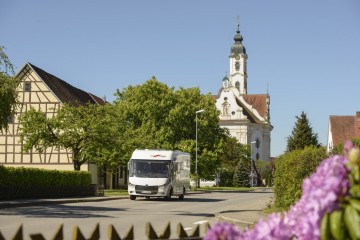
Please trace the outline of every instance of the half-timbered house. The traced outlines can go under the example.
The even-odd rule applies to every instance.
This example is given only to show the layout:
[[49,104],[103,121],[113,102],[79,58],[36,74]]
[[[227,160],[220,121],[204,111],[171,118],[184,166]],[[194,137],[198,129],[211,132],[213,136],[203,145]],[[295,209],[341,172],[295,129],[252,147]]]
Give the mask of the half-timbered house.
[[[19,99],[21,104],[16,114],[8,118],[9,126],[8,130],[0,132],[0,165],[16,167],[33,167],[46,169],[69,170],[73,170],[72,153],[65,149],[49,148],[41,154],[33,150],[29,153],[22,153],[22,144],[19,140],[19,123],[18,118],[22,112],[24,112],[33,107],[37,110],[41,109],[45,113],[47,117],[53,117],[62,104],[66,103],[70,103],[74,105],[83,105],[88,103],[95,104],[105,104],[104,100],[90,93],[84,91],[75,87],[55,76],[37,67],[30,63],[26,63],[16,75],[21,80],[17,90]],[[98,183],[99,179],[97,167],[91,164],[83,164],[81,170],[90,171],[93,175],[93,183]]]

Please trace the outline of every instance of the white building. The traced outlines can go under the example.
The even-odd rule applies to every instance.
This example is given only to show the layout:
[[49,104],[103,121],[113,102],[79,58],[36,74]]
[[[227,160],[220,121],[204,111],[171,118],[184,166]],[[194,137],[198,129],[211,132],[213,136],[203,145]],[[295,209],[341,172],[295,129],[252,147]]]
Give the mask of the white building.
[[273,127],[270,123],[270,98],[269,94],[248,94],[247,89],[247,61],[248,57],[245,48],[242,43],[243,38],[241,36],[238,23],[238,28],[234,37],[234,42],[231,48],[229,59],[230,67],[230,72],[229,76],[225,76],[222,82],[222,86],[219,91],[218,95],[215,96],[217,109],[221,110],[220,119],[220,126],[228,128],[231,135],[235,137],[242,144],[246,144],[251,145],[252,151],[252,159],[270,160],[270,144],[271,140],[270,133]]

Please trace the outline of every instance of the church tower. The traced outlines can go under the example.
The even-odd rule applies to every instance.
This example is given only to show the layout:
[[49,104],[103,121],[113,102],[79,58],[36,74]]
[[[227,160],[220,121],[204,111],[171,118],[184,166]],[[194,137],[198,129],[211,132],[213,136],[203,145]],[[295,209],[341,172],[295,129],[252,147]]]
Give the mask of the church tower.
[[239,26],[239,24],[237,24],[237,29],[236,33],[234,37],[234,42],[231,48],[230,57],[229,55],[230,61],[230,84],[235,87],[238,91],[240,95],[247,94],[247,75],[246,71],[247,61],[247,57],[246,50],[242,43],[243,38],[242,37],[240,33]]
[[250,145],[252,150],[252,159],[270,160],[270,144],[271,140],[270,133],[273,127],[270,123],[270,96],[268,93],[262,94],[248,94],[247,77],[247,61],[248,57],[243,43],[243,39],[240,33],[239,24],[237,24],[237,30],[234,38],[234,42],[231,47],[229,59],[230,67],[229,76],[225,76],[222,81],[222,86],[217,95],[213,97],[216,99],[216,106],[220,113],[220,126],[228,129],[230,134],[237,139],[239,143],[243,144]]

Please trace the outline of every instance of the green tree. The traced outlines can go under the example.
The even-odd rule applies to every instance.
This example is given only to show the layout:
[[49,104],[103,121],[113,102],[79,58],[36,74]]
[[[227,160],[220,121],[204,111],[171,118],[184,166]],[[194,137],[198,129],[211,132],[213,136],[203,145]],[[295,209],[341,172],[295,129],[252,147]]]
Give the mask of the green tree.
[[261,179],[265,180],[265,185],[268,186],[272,186],[273,184],[273,168],[270,161],[258,160],[256,160],[256,167],[260,173]]
[[[233,137],[231,137],[227,130],[220,144],[220,148],[222,151],[220,157],[221,165],[219,169],[220,179],[220,186],[234,186],[234,175],[236,170],[239,166],[239,162],[245,160],[249,166],[245,168],[249,175],[250,173],[251,166],[250,165],[250,150],[249,146],[238,143],[237,139]],[[246,165],[245,162],[241,165]],[[249,183],[249,176],[247,180]]]
[[242,157],[241,157],[235,170],[234,174],[234,178],[233,180],[234,186],[241,187],[250,187],[250,182],[251,162],[250,158]]
[[44,151],[49,147],[53,147],[70,150],[73,154],[73,158],[74,170],[80,170],[81,165],[87,161],[96,160],[106,153],[102,151],[107,144],[112,144],[111,133],[111,126],[107,125],[106,111],[106,106],[89,104],[82,106],[73,106],[65,103],[57,112],[55,116],[51,118],[47,118],[44,113],[39,110],[32,108],[20,116],[20,138],[23,143],[23,151],[28,152],[34,148],[40,153]]
[[7,129],[8,125],[8,118],[14,116],[16,109],[19,104],[18,97],[16,89],[20,81],[11,76],[14,75],[14,67],[13,65],[4,51],[5,48],[2,46],[0,46],[0,128],[2,132],[3,128]]
[[198,172],[201,178],[208,179],[214,179],[219,163],[218,157],[219,149],[219,141],[222,139],[224,131],[218,126],[218,112],[210,94],[203,95],[198,88],[181,88],[176,91],[153,77],[141,85],[129,86],[121,91],[117,90],[115,104],[117,111],[121,111],[124,117],[126,123],[127,129],[124,135],[127,141],[123,147],[130,153],[137,148],[151,148],[176,149],[188,152],[192,154],[191,168],[193,174],[195,169],[195,134],[196,136],[195,111],[202,109],[206,111],[198,115]]
[[167,117],[170,111],[175,106],[175,100],[173,94],[173,89],[158,81],[153,77],[141,85],[133,86],[129,86],[121,91],[117,90],[115,94],[116,98],[114,102],[117,107],[115,111],[120,111],[126,120],[127,124],[127,135],[129,151],[131,152],[137,148],[162,148],[166,140],[167,133],[163,130],[167,123]]
[[97,123],[92,122],[92,134],[93,136],[92,143],[88,145],[89,160],[101,167],[105,170],[109,177],[109,189],[112,189],[113,178],[114,174],[119,170],[119,166],[126,166],[127,162],[131,155],[124,148],[128,140],[125,136],[126,128],[127,126],[120,111],[115,111],[115,106],[110,104],[103,106],[96,106],[96,108],[101,108],[102,112],[101,120],[96,120]]
[[318,142],[318,137],[316,133],[313,133],[313,130],[306,115],[303,111],[300,116],[296,116],[297,121],[296,121],[294,129],[293,128],[292,133],[287,139],[287,150],[285,151],[289,152],[298,149],[303,149],[307,146],[313,146],[320,147],[320,145]]

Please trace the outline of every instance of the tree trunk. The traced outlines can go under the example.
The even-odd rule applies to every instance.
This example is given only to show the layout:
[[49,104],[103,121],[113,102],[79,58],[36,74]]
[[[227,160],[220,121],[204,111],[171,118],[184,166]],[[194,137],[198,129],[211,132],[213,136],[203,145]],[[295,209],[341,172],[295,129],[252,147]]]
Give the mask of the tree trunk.
[[262,185],[262,183],[261,176],[256,167],[255,161],[253,161],[253,167],[255,171],[257,179],[257,187],[263,186]]
[[109,189],[112,190],[113,188],[113,171],[109,171],[108,174],[109,172]]
[[81,163],[79,161],[73,160],[74,170],[76,171],[80,171],[81,165]]

